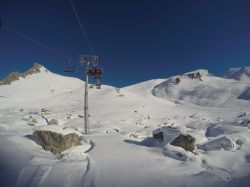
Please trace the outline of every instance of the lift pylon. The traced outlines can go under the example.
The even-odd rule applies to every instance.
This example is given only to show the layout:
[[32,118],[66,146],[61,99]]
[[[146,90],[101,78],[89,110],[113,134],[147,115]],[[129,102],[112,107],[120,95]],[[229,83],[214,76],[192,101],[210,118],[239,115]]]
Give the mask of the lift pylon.
[[[83,68],[85,84],[84,104],[84,126],[85,134],[89,134],[89,116],[88,97],[88,89],[89,77],[96,80],[96,88],[99,89],[101,88],[101,78],[103,74],[103,70],[104,69],[100,68],[99,61],[99,57],[94,55],[79,55],[80,59],[78,62]],[[74,64],[70,63],[69,64],[65,66],[65,72],[72,73],[74,72],[75,68]]]

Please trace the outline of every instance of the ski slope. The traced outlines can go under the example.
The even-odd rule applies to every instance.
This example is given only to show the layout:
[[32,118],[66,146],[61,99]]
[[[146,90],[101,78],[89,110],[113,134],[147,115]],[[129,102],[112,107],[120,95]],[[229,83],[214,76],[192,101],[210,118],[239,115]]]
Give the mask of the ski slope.
[[[223,186],[227,187],[250,186],[250,119],[249,82],[247,79],[241,80],[230,79],[213,76],[204,69],[165,79],[156,79],[118,89],[111,86],[103,85],[101,89],[89,89],[90,121],[90,130],[91,134],[86,137],[92,140],[92,148],[85,146],[77,146],[58,155],[43,150],[41,146],[37,144],[32,136],[34,129],[47,127],[47,120],[57,119],[60,127],[66,127],[80,133],[84,132],[83,104],[84,82],[79,79],[61,76],[51,72],[42,67],[41,72],[0,87],[0,186],[10,186],[23,187],[44,186],[48,187],[57,186],[87,187],[92,186],[108,187],[113,186],[131,187],[170,186],[176,187],[191,186]],[[171,141],[181,133],[191,134],[196,140],[194,153],[188,152],[181,148],[170,145]],[[152,132],[161,128],[165,129],[166,140],[161,143],[152,138]],[[189,74],[200,72],[202,80],[189,77]],[[176,84],[176,77],[180,78],[180,82]],[[41,112],[46,109],[46,113]]]

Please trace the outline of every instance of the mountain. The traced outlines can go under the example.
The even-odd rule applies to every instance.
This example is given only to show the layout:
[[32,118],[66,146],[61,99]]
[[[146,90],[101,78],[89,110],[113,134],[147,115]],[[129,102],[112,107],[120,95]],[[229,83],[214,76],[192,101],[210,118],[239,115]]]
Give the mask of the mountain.
[[159,97],[172,100],[182,101],[189,102],[200,105],[209,106],[218,106],[226,103],[236,99],[247,89],[249,85],[249,81],[247,82],[239,82],[235,80],[218,77],[211,74],[206,70],[197,70],[195,71],[186,73],[182,75],[173,77],[170,78],[158,85],[156,85],[152,91],[153,95]]
[[23,73],[15,72],[10,73],[6,78],[0,81],[0,96],[16,102],[31,101],[39,100],[45,98],[61,93],[81,88],[83,86],[83,82],[81,80],[74,78],[66,77],[52,73],[40,64],[34,64],[30,69]]
[[250,67],[242,67],[240,68],[230,68],[227,73],[226,73],[224,77],[226,78],[238,80],[242,80],[245,81],[243,80],[249,81],[250,79]]
[[[62,76],[53,73],[41,65],[36,64],[24,73],[12,73],[0,82],[0,186],[10,187],[43,186],[49,187],[58,186],[87,187],[91,186],[100,187],[120,186],[129,187],[171,186],[175,187],[194,186],[234,187],[239,186],[248,187],[250,183],[250,154],[249,150],[250,142],[250,117],[249,80],[241,81],[214,76],[206,70],[198,70],[164,79],[155,79],[122,88],[116,88],[112,86],[102,85],[101,89],[89,88],[89,117],[90,135],[84,135],[84,82],[76,78]],[[80,133],[91,141],[91,149],[76,146],[57,155],[43,149],[32,134],[37,129],[50,129],[50,121],[56,121],[61,132],[67,131]],[[190,152],[170,143],[181,134],[187,134],[193,137],[195,150]],[[164,141],[159,141],[153,138],[152,132],[163,133]]]

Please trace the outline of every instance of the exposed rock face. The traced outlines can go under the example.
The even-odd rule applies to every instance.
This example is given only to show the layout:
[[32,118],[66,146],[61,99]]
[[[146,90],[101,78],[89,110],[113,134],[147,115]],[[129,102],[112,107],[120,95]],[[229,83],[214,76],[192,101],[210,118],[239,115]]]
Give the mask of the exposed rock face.
[[184,135],[182,134],[180,135],[175,139],[171,142],[171,146],[172,145],[176,146],[181,147],[187,151],[193,152],[195,149],[195,144],[194,146],[195,141],[195,137],[194,139],[191,135]]
[[68,149],[74,146],[81,145],[83,140],[83,136],[80,136],[75,133],[72,133],[64,135],[60,133],[50,131],[46,131],[38,130],[39,131],[35,131],[33,135],[37,137],[39,141],[40,144],[44,150],[52,152],[54,154],[58,154],[62,152],[67,149]]
[[[24,75],[26,76],[38,73],[40,73],[42,68],[45,68],[41,65],[36,63],[32,66],[34,67],[32,67],[25,72]],[[47,69],[44,70],[47,72]]]
[[20,77],[24,78],[24,75],[18,72],[13,72],[11,73],[4,79],[0,81],[0,85],[8,85],[17,80],[19,80]]
[[38,73],[40,73],[42,68],[44,68],[47,73],[47,69],[45,69],[42,65],[35,63],[30,69],[23,73],[21,73],[17,71],[10,73],[7,77],[2,80],[0,80],[0,85],[9,85],[13,82],[19,80],[19,78],[25,78],[30,75]]

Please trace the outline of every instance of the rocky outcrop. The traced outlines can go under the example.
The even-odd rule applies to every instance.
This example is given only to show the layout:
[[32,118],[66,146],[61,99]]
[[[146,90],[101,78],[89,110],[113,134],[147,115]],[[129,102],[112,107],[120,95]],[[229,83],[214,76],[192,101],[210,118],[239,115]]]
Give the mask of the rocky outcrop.
[[1,80],[0,81],[0,85],[9,85],[13,82],[19,80],[21,78],[25,78],[30,75],[37,74],[35,73],[40,73],[43,68],[47,73],[47,69],[42,66],[42,65],[35,63],[32,67],[25,72],[23,73],[21,73],[17,71],[11,73],[5,78]]
[[77,133],[62,133],[53,131],[43,130],[36,130],[33,134],[36,138],[37,139],[39,144],[41,145],[44,150],[52,152],[54,154],[59,154],[65,150],[66,150],[74,146],[81,145],[84,141],[83,136]]
[[23,74],[16,71],[11,73],[10,73],[7,77],[0,81],[0,85],[8,85],[15,81],[19,80],[20,77],[25,78]]
[[187,151],[193,152],[195,149],[195,138],[190,135],[186,135],[182,134],[180,135],[169,144],[176,146],[181,147]]

